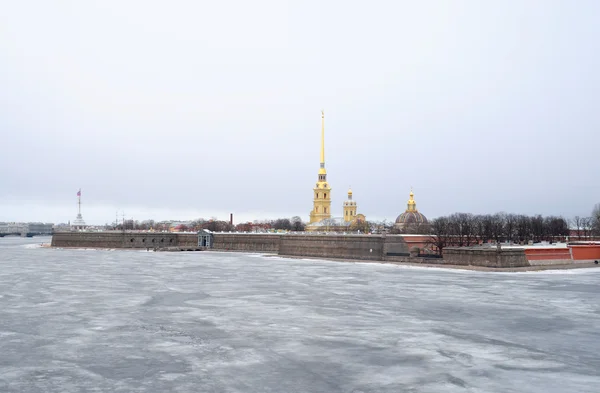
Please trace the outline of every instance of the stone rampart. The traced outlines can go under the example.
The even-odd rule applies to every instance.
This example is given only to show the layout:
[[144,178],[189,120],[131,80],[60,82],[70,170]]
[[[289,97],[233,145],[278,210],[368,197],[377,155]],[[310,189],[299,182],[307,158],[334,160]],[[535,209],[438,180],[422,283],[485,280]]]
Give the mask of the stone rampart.
[[51,245],[55,247],[103,248],[132,248],[137,249],[173,247],[178,245],[178,238],[177,234],[172,233],[150,232],[109,231],[105,232],[57,232],[53,234]]
[[191,248],[194,247],[198,247],[198,234],[194,233],[178,233],[176,234],[177,240],[177,246],[181,248],[185,248],[187,247]]
[[415,257],[411,256],[402,256],[388,255],[385,257],[385,261],[391,263],[397,263],[420,264],[440,264],[440,265],[444,264],[444,260],[442,258],[428,257],[424,256],[424,257],[419,256]]
[[461,247],[463,248],[445,248],[443,251],[443,264],[458,265],[477,266],[499,268],[524,267],[531,266],[526,257],[524,249],[520,249],[498,250],[494,248]]
[[259,252],[268,252],[277,253],[280,248],[280,238],[287,235],[273,234],[265,234],[249,233],[245,234],[233,233],[214,233],[213,242],[213,249],[217,250],[230,251]]
[[383,246],[385,237],[380,235],[321,235],[290,234],[286,235],[282,235],[279,248],[279,254],[283,256],[305,256],[310,257],[333,258],[360,259],[367,260],[383,260],[384,247]]
[[[525,267],[535,264],[529,262],[523,249],[503,249],[474,247],[454,248],[445,248],[443,259],[418,256],[408,249],[408,245],[402,235],[353,235],[331,234],[324,235],[314,234],[273,234],[213,233],[213,250],[274,253],[284,256],[288,256],[342,259],[371,260],[395,263],[412,263],[473,266],[500,268]],[[198,234],[191,233],[135,232],[105,231],[107,232],[54,232],[51,245],[56,247],[158,249],[198,249]]]
[[383,254],[387,256],[387,255],[392,254],[404,254],[409,255],[409,245],[403,235],[383,235],[384,241],[384,247]]

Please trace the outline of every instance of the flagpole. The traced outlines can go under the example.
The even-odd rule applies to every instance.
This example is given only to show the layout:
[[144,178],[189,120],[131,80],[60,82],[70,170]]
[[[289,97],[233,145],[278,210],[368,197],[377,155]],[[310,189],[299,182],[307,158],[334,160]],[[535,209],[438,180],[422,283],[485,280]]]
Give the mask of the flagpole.
[[78,214],[81,215],[81,190],[80,188],[78,195]]

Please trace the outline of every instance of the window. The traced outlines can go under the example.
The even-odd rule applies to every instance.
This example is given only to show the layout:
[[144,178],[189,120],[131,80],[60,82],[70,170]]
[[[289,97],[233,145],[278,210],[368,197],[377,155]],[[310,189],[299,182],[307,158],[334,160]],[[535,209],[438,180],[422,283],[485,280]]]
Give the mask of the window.
[[324,198],[327,198],[327,193],[324,193]]
[[324,213],[327,213],[327,208],[324,208]]

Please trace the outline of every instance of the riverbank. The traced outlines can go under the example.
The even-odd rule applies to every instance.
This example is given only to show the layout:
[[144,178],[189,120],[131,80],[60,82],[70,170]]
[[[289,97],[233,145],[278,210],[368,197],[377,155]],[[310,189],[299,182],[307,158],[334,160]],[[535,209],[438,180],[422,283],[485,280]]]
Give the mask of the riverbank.
[[450,269],[474,271],[493,272],[519,272],[536,271],[559,270],[566,270],[586,268],[600,268],[600,264],[590,263],[578,263],[558,265],[541,265],[521,267],[499,268],[488,267],[468,265],[454,265],[441,263],[437,264],[399,262],[385,261],[362,260],[335,258],[329,258],[303,257],[279,255],[263,255],[266,257],[275,257],[304,260],[323,260],[335,262],[356,263],[365,263],[386,264],[402,266],[433,268]]
[[[206,252],[229,253],[240,254],[258,254],[267,257],[274,257],[301,260],[322,260],[335,262],[356,263],[365,263],[386,264],[402,266],[430,268],[452,269],[473,271],[492,272],[517,272],[578,269],[585,268],[600,268],[600,264],[590,263],[555,264],[526,266],[518,267],[491,267],[468,265],[460,265],[440,263],[418,263],[356,259],[325,257],[297,256],[289,255],[280,255],[276,253],[262,252],[236,251],[232,250],[203,249]],[[47,243],[43,243],[39,246],[45,248],[70,249],[90,249],[105,250],[108,248],[100,247],[54,247]],[[110,249],[114,251],[122,250],[149,251],[143,249]],[[163,249],[159,251],[172,251],[174,250]],[[188,251],[184,248],[176,251]],[[155,250],[149,249],[150,252]]]

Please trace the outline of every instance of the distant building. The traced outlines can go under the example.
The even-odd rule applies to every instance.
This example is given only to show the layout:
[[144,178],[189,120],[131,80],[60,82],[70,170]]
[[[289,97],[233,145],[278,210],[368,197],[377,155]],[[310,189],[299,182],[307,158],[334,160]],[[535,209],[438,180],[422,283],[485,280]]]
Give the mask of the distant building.
[[0,236],[13,235],[27,236],[46,235],[51,235],[53,232],[53,223],[30,222],[32,223],[19,223],[13,222],[11,223],[0,223]]
[[31,223],[27,223],[27,233],[31,235],[49,235],[53,233],[53,229],[54,225],[52,223],[32,222]]

